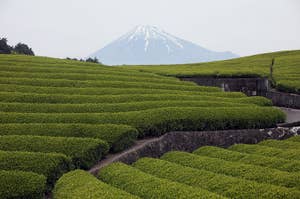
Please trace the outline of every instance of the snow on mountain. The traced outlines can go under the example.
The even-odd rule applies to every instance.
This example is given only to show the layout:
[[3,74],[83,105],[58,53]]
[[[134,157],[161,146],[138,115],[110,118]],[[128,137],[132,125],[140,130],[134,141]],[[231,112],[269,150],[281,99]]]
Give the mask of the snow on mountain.
[[96,57],[103,63],[109,65],[124,65],[122,64],[130,65],[163,64],[175,64],[190,63],[203,62],[236,58],[238,56],[230,52],[215,52],[204,48],[191,42],[181,39],[170,34],[157,27],[151,26],[138,26],[108,45],[89,56],[92,57]]

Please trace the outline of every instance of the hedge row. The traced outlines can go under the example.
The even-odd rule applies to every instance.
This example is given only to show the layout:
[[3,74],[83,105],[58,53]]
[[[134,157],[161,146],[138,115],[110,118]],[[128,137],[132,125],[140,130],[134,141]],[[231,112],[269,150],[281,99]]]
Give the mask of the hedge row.
[[179,198],[223,198],[220,196],[203,189],[198,188],[194,188],[180,183],[174,182],[156,177],[143,172],[139,170],[129,166],[122,163],[114,163],[101,169],[99,176],[101,180],[113,186],[135,195],[136,195],[142,198],[170,199]]
[[263,141],[257,144],[264,146],[271,147],[272,147],[280,149],[287,150],[291,149],[300,150],[300,144],[299,142],[295,142],[287,140],[286,141],[270,140],[267,140]]
[[12,77],[19,78],[31,78],[52,79],[56,79],[77,80],[85,80],[92,81],[97,80],[95,81],[104,80],[112,80],[128,82],[139,82],[160,83],[168,84],[181,85],[195,85],[194,83],[188,82],[183,82],[176,78],[156,77],[150,77],[128,76],[123,76],[119,74],[100,74],[102,75],[96,74],[91,74],[69,73],[51,73],[29,72],[16,72],[0,71],[0,77],[4,77],[8,78]]
[[219,108],[221,107],[213,108],[196,108],[166,108],[152,109],[141,111],[110,113],[52,113],[48,114],[44,113],[0,113],[0,123],[79,123],[102,124],[126,124],[134,127],[138,129],[141,136],[145,134],[152,135],[159,135],[172,130],[210,130],[252,128],[263,128],[275,126],[278,122],[284,122],[285,116],[281,110],[270,107],[245,107]]
[[286,140],[290,141],[295,142],[300,142],[300,137],[298,134],[297,136],[293,136]]
[[134,167],[142,171],[160,178],[164,178],[173,181],[185,184],[191,186],[205,189],[212,192],[231,198],[242,198],[240,199],[249,198],[293,198],[297,195],[300,196],[300,191],[296,191],[291,189],[286,188],[272,185],[268,184],[263,184],[252,181],[236,178],[229,176],[222,175],[211,172],[206,171],[183,166],[177,164],[162,160],[150,158],[143,158],[134,163]]
[[0,103],[0,111],[5,112],[31,113],[90,113],[113,112],[123,112],[144,110],[157,108],[170,107],[249,107],[257,105],[242,103],[234,103],[218,101],[217,102],[213,101],[143,101],[139,102],[117,103],[109,103],[87,104],[61,104],[39,103]]
[[82,87],[86,88],[91,87],[105,87],[128,88],[133,88],[166,89],[172,90],[195,91],[207,91],[216,92],[220,91],[220,88],[214,87],[197,86],[189,85],[181,84],[183,85],[171,85],[173,84],[168,85],[161,83],[136,82],[113,81],[104,80],[100,81],[78,81],[59,79],[42,79],[34,78],[36,79],[26,78],[4,78],[0,77],[0,84],[13,84],[26,85],[39,86],[62,87],[77,87],[82,88]]
[[[11,92],[33,93],[46,94],[55,94],[86,95],[110,95],[133,94],[169,94],[192,95],[198,95],[199,91],[190,91],[176,90],[161,89],[141,88],[125,88],[103,87],[74,88],[72,87],[50,87],[32,86],[28,85],[8,84],[0,84],[0,91]],[[244,97],[245,95],[239,92],[220,92],[221,95],[225,97]],[[210,92],[206,92],[208,96]],[[201,93],[206,91],[200,91]],[[216,92],[212,92],[213,94]]]
[[43,175],[35,174],[37,173],[18,171],[6,171],[0,170],[0,198],[3,199],[41,199],[43,196],[46,189],[46,179]]
[[167,94],[134,94],[112,95],[75,95],[41,94],[28,93],[14,92],[0,92],[0,102],[8,102],[31,103],[62,103],[75,104],[98,103],[121,103],[130,102],[153,101],[181,101],[185,100],[190,101],[215,101],[237,103],[246,103],[260,105],[265,106],[269,106],[272,104],[270,100],[262,97],[252,97],[232,98],[224,97],[216,95],[217,96],[203,94],[201,95],[189,95]]
[[231,150],[240,152],[245,153],[261,155],[269,157],[273,157],[286,159],[291,160],[300,160],[300,155],[299,157],[300,151],[300,150],[291,149],[287,150],[278,149],[276,148],[258,145],[241,144],[237,144],[230,147],[228,148]]
[[47,177],[47,183],[50,187],[54,185],[55,181],[64,173],[72,169],[71,159],[66,156],[62,154],[50,153],[27,152],[13,151],[0,151],[0,170],[12,170],[29,171],[41,174]]
[[170,152],[161,157],[165,160],[186,166],[198,169],[202,169],[216,173],[254,181],[262,183],[266,183],[291,188],[295,188],[300,189],[300,174],[295,174],[281,171],[274,169],[253,165],[250,165],[237,162],[231,162],[220,159],[197,155],[184,152]]
[[136,199],[140,197],[132,195],[126,192],[109,185],[99,180],[92,175],[85,171],[81,170],[76,170],[65,174],[58,180],[53,191],[53,199],[60,199],[74,198],[83,199],[87,198],[108,199]]
[[106,142],[99,139],[85,138],[76,138],[58,137],[40,136],[12,135],[7,136],[0,136],[0,150],[13,151],[43,152],[46,153],[60,153],[64,154],[68,156],[72,159],[72,163],[77,167],[86,169],[90,167],[102,158],[103,154],[107,153],[108,149],[108,145]]
[[203,146],[205,147],[201,147],[192,153],[199,155],[222,159],[228,161],[238,162],[248,164],[262,166],[289,172],[299,172],[300,170],[300,161],[281,159],[283,158],[266,157],[266,156],[251,154],[243,153],[222,148],[218,147],[210,146]]
[[129,147],[136,140],[138,135],[138,131],[134,128],[130,126],[125,125],[107,124],[96,124],[92,125],[88,124],[81,124],[73,123],[75,124],[51,123],[10,123],[8,124],[0,124],[0,135],[36,135],[43,136],[66,137],[74,137],[91,138],[95,138],[100,139],[105,141],[109,144],[111,152],[117,152]]

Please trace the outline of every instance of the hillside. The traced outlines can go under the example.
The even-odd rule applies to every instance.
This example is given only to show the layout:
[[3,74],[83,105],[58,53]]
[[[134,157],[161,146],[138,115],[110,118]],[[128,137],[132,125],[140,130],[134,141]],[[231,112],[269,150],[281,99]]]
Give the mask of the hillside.
[[189,82],[183,82],[173,77],[167,77],[145,72],[135,71],[117,67],[109,67],[96,64],[50,58],[15,55],[0,55],[0,175],[1,181],[0,190],[0,198],[18,197],[29,198],[39,198],[47,191],[51,190],[55,182],[63,173],[77,168],[82,169],[87,169],[94,165],[109,152],[117,152],[128,147],[139,137],[160,135],[168,131],[181,130],[205,130],[247,128],[261,128],[270,127],[284,120],[284,115],[279,109],[271,107],[270,101],[261,97],[247,97],[241,93],[229,93],[221,92],[219,88],[198,86]]
[[180,77],[195,76],[209,76],[232,77],[254,77],[252,76],[268,77],[270,73],[270,66],[272,58],[275,58],[274,73],[274,78],[276,82],[276,88],[282,91],[300,93],[300,50],[293,51],[285,51],[270,53],[254,55],[254,56],[243,57],[229,60],[212,62],[194,64],[174,65],[162,65],[158,66],[154,65],[144,66],[124,66],[124,68],[156,73],[157,74]]
[[162,199],[185,198],[237,198],[241,199],[248,198],[262,198],[266,199],[285,198],[300,198],[300,163],[299,158],[300,142],[299,136],[295,136],[283,141],[269,140],[263,141],[257,144],[236,144],[226,149],[212,146],[207,146],[201,147],[191,153],[175,151],[168,152],[158,159],[154,158],[142,158],[131,165],[127,165],[122,163],[114,163],[102,169],[98,175],[98,179],[90,174],[81,170],[73,171],[64,175],[57,183],[54,190],[54,196],[57,198],[68,198],[72,197],[83,198],[91,197],[96,198],[157,198]]

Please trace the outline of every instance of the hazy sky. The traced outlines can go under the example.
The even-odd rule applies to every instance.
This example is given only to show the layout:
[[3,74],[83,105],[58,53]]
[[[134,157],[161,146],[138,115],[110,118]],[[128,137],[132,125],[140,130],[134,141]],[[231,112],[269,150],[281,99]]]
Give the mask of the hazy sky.
[[217,51],[231,51],[240,55],[247,55],[264,52],[288,49],[300,49],[300,0],[0,0],[0,37],[7,37],[10,44],[14,45],[18,42],[28,43],[38,55],[57,57],[85,57],[132,29],[137,25],[152,25],[157,26],[174,35],[198,44],[206,48]]

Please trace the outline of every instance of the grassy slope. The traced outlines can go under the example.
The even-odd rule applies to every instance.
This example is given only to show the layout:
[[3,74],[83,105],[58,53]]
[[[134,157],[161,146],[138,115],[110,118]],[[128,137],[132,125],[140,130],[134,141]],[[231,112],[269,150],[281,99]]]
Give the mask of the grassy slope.
[[121,68],[128,68],[137,70],[141,71],[152,72],[158,74],[170,76],[184,77],[191,76],[211,76],[234,77],[258,77],[256,76],[264,77],[268,77],[272,58],[275,58],[274,72],[274,76],[276,83],[277,89],[284,91],[296,92],[300,93],[300,50],[296,50],[294,51],[285,51],[261,54],[229,60],[194,64],[174,65],[148,66],[126,66]]

